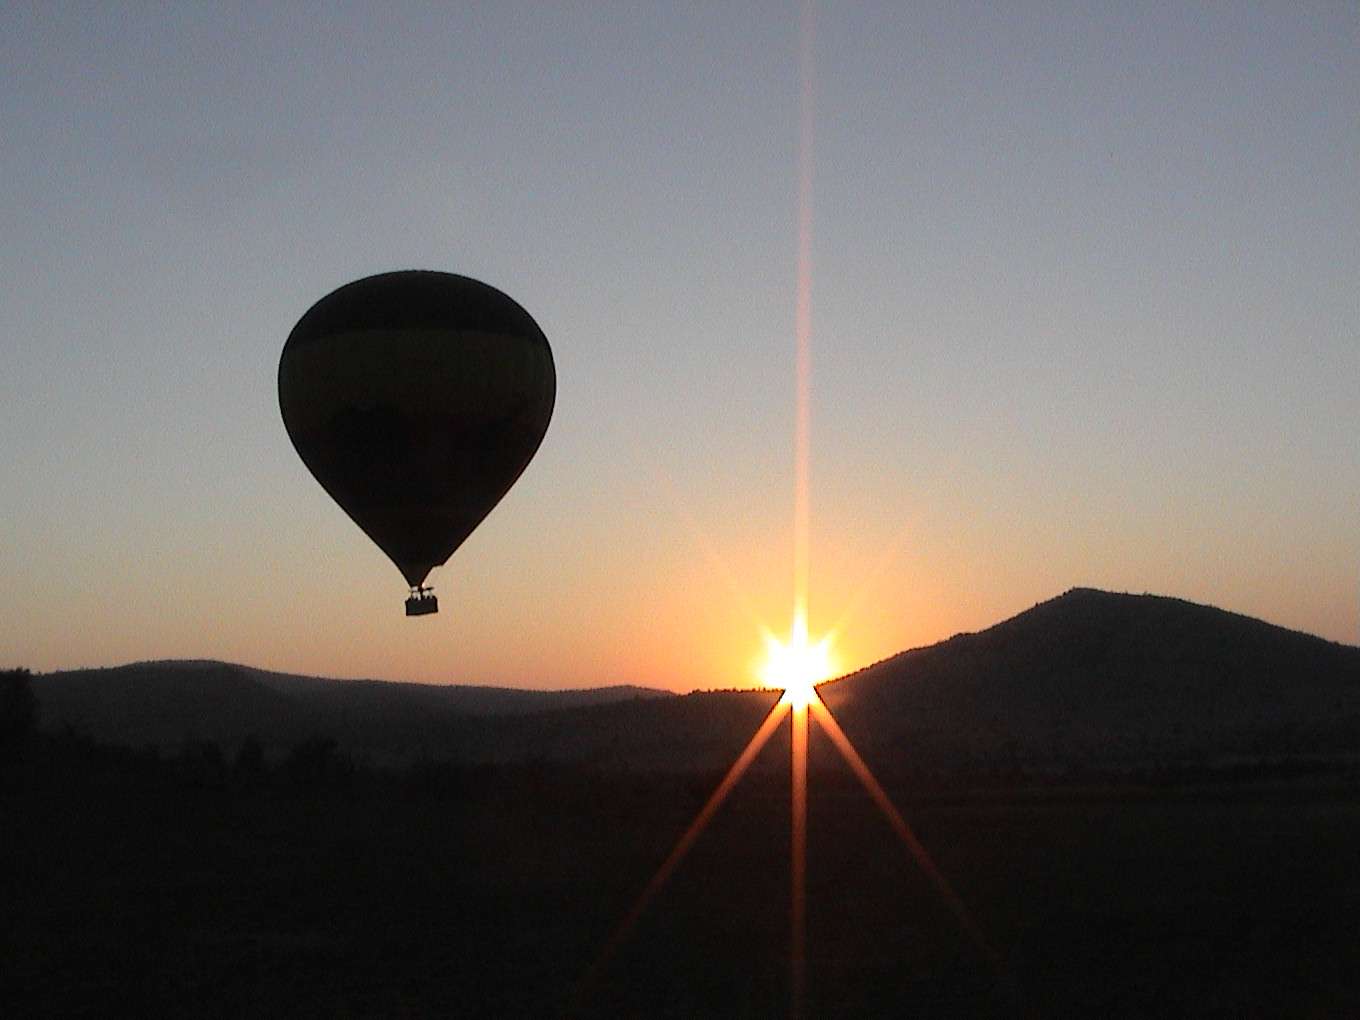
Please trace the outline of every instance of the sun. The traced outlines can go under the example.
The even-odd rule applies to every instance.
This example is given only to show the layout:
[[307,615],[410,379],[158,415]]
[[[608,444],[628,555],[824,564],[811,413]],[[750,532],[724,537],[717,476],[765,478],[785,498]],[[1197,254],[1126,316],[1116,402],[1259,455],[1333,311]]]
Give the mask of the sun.
[[783,642],[767,631],[763,634],[767,648],[765,661],[759,670],[759,678],[766,687],[784,691],[784,700],[797,709],[805,707],[812,698],[815,685],[835,675],[836,666],[831,651],[832,638],[829,634],[815,643],[809,641],[806,616],[803,612],[796,611],[788,640]]

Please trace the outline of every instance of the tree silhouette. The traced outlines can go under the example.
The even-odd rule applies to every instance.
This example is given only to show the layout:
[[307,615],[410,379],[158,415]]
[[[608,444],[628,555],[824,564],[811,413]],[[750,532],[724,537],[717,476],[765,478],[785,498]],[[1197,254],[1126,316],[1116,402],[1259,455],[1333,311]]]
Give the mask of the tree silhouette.
[[37,702],[32,688],[30,671],[24,668],[0,671],[0,749],[21,744],[33,730],[37,719]]
[[219,745],[208,739],[186,739],[182,745],[176,761],[181,780],[191,787],[199,789],[220,789],[226,785],[227,770],[224,756]]
[[263,780],[266,771],[263,747],[259,739],[252,734],[246,737],[241,744],[235,758],[232,771],[236,781],[247,786],[256,786]]
[[331,786],[346,787],[352,779],[355,769],[353,761],[346,756],[339,755],[337,741],[331,737],[317,736],[299,742],[291,748],[284,766],[288,777],[297,787],[315,790]]

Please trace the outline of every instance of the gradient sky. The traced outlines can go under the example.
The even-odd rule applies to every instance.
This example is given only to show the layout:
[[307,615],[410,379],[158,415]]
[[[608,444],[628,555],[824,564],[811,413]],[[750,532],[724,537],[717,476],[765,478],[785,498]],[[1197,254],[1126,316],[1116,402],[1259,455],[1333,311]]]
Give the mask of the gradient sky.
[[[798,13],[795,5],[510,5],[4,5],[0,24],[0,663],[44,670],[157,658],[216,658],[311,674],[556,687],[631,682],[681,689],[748,685],[763,646],[755,621],[787,629],[793,590],[794,331],[799,127]],[[1352,643],[1360,622],[1360,15],[1357,5],[949,5],[831,5],[816,12],[812,326],[811,607],[813,635],[843,621],[838,657],[846,668],[994,622],[1076,585],[1181,596]],[[555,349],[559,399],[545,443],[519,483],[446,567],[434,572],[440,615],[407,621],[401,575],[323,493],[294,453],[279,419],[275,373],[284,338],[307,307],[337,286],[373,272],[421,267],[471,274],[508,292],[536,317]]]

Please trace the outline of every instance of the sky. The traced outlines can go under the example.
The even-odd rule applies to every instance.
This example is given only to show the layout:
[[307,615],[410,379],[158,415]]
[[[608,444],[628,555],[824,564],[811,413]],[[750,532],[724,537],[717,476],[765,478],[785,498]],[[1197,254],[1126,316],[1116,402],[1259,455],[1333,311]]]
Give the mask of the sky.
[[[794,590],[795,344],[800,152],[811,169],[810,631],[832,630],[842,670],[994,623],[1075,586],[1175,595],[1354,644],[1360,628],[1360,13],[1355,3],[1245,5],[825,4],[812,12],[812,145],[800,151],[800,18],[796,4],[505,4],[478,5],[4,5],[0,11],[0,664],[42,670],[203,657],[320,675],[557,688],[632,683],[682,690],[750,685],[764,646],[759,627],[787,632]],[[404,267],[476,276],[510,294],[535,317],[554,347],[557,411],[536,460],[474,535],[433,577],[441,613],[408,621],[401,575],[310,478],[281,426],[275,378],[284,338],[310,305],[343,282]]]

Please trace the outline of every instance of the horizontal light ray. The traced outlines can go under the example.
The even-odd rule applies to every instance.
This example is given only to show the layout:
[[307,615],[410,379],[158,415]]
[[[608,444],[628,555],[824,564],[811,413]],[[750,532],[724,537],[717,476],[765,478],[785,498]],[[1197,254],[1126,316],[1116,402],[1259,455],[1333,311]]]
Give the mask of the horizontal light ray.
[[961,900],[895,806],[825,705],[817,696],[809,704],[818,722],[866,789],[895,832],[910,852],[921,870],[931,882],[962,928],[1001,978],[1005,978],[1001,959],[993,949]]
[[710,822],[713,816],[774,732],[790,707],[781,699],[773,706],[763,722],[637,899],[604,946],[599,955],[581,981],[576,997],[578,1004],[584,1000],[617,950],[627,939],[652,900],[663,887]]

